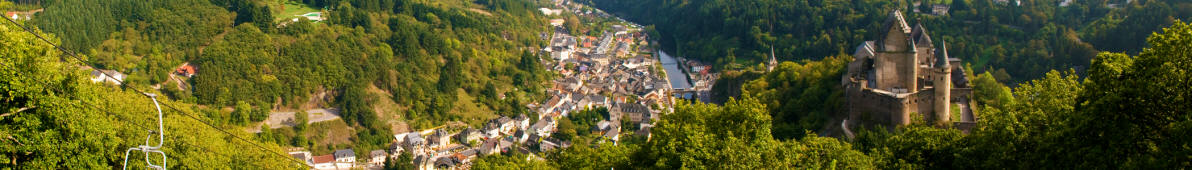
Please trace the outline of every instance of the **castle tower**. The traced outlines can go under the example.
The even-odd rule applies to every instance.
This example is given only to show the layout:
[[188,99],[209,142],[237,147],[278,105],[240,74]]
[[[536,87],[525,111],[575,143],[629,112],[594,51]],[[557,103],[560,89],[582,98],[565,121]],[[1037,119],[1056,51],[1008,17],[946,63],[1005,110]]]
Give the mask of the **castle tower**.
[[[918,68],[916,47],[910,35],[912,30],[907,24],[900,11],[896,10],[891,12],[889,16],[883,25],[883,31],[878,32],[877,48],[874,65],[876,82],[876,89],[886,90],[898,93],[915,93],[918,89],[917,83],[918,77]],[[906,91],[898,91],[900,89]]]
[[941,48],[941,52],[938,53],[934,68],[935,72],[933,76],[934,100],[934,119],[937,124],[947,123],[951,122],[950,118],[951,108],[950,110],[951,72],[951,68],[948,62],[946,40]]

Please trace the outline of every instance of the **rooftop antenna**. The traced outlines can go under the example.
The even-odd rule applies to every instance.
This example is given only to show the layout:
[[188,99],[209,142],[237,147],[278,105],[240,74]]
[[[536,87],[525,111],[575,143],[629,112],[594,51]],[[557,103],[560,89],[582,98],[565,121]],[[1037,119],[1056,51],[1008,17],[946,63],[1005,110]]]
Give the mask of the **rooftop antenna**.
[[[163,170],[166,169],[167,162],[167,158],[165,153],[160,150],[162,145],[164,142],[164,129],[161,109],[156,98],[156,94],[150,93],[144,93],[145,95],[150,97],[153,101],[158,113],[158,122],[159,128],[157,132],[149,130],[149,135],[147,136],[145,145],[140,145],[136,147],[129,148],[126,152],[124,159],[124,164],[123,169],[127,169],[128,165],[128,159],[131,151],[139,151],[145,153],[145,160],[149,168],[154,169],[159,169]],[[151,162],[149,157],[150,153],[157,153],[161,155],[161,165],[156,165]],[[151,137],[155,133],[159,135],[159,141],[156,146],[151,146],[150,141]]]

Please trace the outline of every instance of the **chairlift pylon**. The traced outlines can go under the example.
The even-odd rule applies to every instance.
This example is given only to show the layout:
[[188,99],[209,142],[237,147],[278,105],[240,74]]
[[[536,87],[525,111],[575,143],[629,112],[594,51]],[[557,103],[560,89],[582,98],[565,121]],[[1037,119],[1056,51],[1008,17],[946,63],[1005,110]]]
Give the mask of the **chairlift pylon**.
[[[161,109],[156,98],[156,94],[150,93],[144,93],[145,95],[150,97],[153,101],[158,113],[158,123],[159,127],[157,131],[149,130],[149,135],[147,135],[145,144],[134,147],[127,149],[125,154],[124,159],[123,169],[127,169],[128,165],[128,157],[132,151],[142,151],[145,155],[145,160],[149,168],[154,169],[166,169],[167,162],[167,158],[165,153],[160,150],[164,142],[164,129]],[[157,165],[153,164],[150,160],[150,153],[157,153],[161,155],[161,159],[162,165]],[[152,136],[155,133],[159,135],[159,141],[156,146],[151,145],[150,141]]]

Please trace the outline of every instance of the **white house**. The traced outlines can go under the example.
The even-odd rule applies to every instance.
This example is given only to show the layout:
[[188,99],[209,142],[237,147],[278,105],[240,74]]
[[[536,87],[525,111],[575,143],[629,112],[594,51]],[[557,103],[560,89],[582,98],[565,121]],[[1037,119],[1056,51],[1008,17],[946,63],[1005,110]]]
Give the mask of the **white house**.
[[517,116],[514,118],[515,124],[516,122],[517,129],[522,130],[529,128],[529,121],[528,117],[523,114]]
[[370,151],[370,157],[368,163],[373,166],[383,166],[386,158],[387,158],[388,153],[383,150],[372,150],[374,151]]
[[529,136],[529,134],[527,131],[523,130],[517,130],[519,131],[515,132],[513,136],[515,141],[518,143],[524,143],[528,140]]
[[312,159],[313,165],[315,169],[326,170],[333,169],[337,169],[335,163],[335,159],[334,155],[326,155],[314,156]]
[[463,144],[468,144],[472,141],[480,140],[482,136],[483,136],[479,130],[471,128],[468,128],[457,134],[458,141]]
[[556,50],[550,54],[552,58],[552,59],[559,60],[565,60],[570,58],[572,53],[572,50],[568,49],[564,50]]
[[540,12],[541,12],[545,15],[559,15],[563,12],[562,11],[561,9],[555,9],[543,8],[539,8]]
[[491,138],[487,140],[478,148],[479,153],[483,155],[491,155],[500,152],[499,143],[499,139],[495,138]]
[[554,131],[553,130],[555,126],[555,122],[552,117],[546,117],[542,119],[541,119],[530,128],[530,131],[540,136],[546,137],[550,135],[550,133]]
[[91,74],[92,78],[91,77],[92,82],[107,82],[112,83],[118,85],[127,77],[123,74],[114,70],[93,70]]
[[488,123],[489,124],[486,124],[484,130],[483,128],[483,133],[484,137],[489,138],[494,138],[499,136],[500,132],[500,128],[498,124],[492,123]]
[[333,153],[335,157],[335,164],[336,168],[352,168],[356,160],[355,153],[352,149],[339,149],[341,150],[337,150]]
[[508,117],[503,116],[495,120],[498,123],[500,130],[501,133],[508,134],[512,134],[516,129],[517,123],[513,120]]
[[426,146],[427,140],[423,139],[420,133],[416,132],[410,132],[403,135],[402,146],[405,150],[414,155],[420,155],[426,152],[428,149]]
[[442,129],[437,129],[430,137],[432,148],[440,147],[444,147],[450,144],[450,137],[451,135],[449,133]]
[[550,25],[558,27],[556,26],[562,26],[565,22],[565,20],[561,19],[551,19],[550,21]]
[[619,140],[620,132],[620,127],[614,125],[604,132],[603,137],[604,139],[612,141],[615,146]]

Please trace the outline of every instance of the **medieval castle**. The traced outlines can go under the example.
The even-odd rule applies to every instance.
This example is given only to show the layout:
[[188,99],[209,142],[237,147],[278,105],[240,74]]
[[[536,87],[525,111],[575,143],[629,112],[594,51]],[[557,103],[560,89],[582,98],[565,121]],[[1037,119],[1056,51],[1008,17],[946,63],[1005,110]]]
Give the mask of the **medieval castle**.
[[[966,131],[974,125],[976,119],[970,106],[972,91],[958,58],[949,58],[945,42],[936,47],[925,28],[921,24],[911,27],[907,23],[899,10],[891,12],[878,33],[877,41],[867,41],[857,47],[853,61],[848,65],[847,72],[842,77],[846,100],[845,107],[850,120],[861,120],[851,122],[862,122],[869,121],[867,125],[883,125],[889,127],[911,124],[913,114],[918,114],[926,121],[936,125],[950,125]],[[959,114],[958,120],[954,120],[953,114]]]

